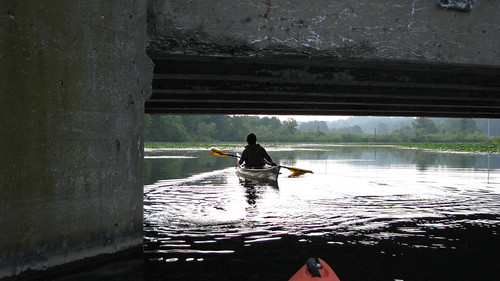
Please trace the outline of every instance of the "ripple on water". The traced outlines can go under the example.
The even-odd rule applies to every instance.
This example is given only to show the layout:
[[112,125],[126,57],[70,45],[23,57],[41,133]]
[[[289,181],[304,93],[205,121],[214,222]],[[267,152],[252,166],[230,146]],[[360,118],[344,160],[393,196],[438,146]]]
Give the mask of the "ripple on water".
[[[398,245],[418,249],[453,249],[459,246],[461,237],[455,237],[455,231],[473,224],[492,229],[498,226],[499,216],[482,214],[499,214],[500,198],[495,188],[472,188],[459,179],[447,179],[447,185],[434,178],[414,175],[404,178],[412,172],[400,167],[396,168],[404,176],[396,180],[381,177],[378,169],[371,180],[369,171],[363,175],[369,178],[364,180],[344,175],[334,186],[328,181],[310,183],[311,178],[283,178],[280,189],[269,186],[242,187],[234,175],[234,169],[225,169],[191,176],[185,179],[163,180],[145,187],[144,203],[145,231],[145,253],[153,255],[150,260],[163,262],[188,261],[203,261],[203,256],[233,254],[240,247],[251,247],[263,243],[275,243],[286,237],[297,237],[298,243],[310,243],[318,237],[324,240],[324,244],[333,246],[357,244],[371,246],[384,241],[397,239]],[[342,186],[343,180],[356,182],[356,190],[351,193],[352,187]],[[447,235],[429,234],[442,232]],[[322,180],[328,180],[319,175]]]

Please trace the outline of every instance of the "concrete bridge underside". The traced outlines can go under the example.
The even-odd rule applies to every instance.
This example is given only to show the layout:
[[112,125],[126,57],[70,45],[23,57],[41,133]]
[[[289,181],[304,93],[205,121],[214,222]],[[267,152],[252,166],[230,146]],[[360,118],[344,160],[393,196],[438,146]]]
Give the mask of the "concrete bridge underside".
[[179,56],[173,55],[154,58],[155,66],[152,96],[146,101],[145,108],[146,113],[155,114],[265,114],[288,115],[338,115],[448,117],[500,118],[500,67],[489,66],[388,61],[380,60],[351,60],[286,56],[258,58],[191,56]]
[[[144,112],[162,114],[266,114],[438,116],[499,118],[499,72],[498,39],[500,35],[498,16],[500,0],[427,1],[343,0],[330,1],[210,0],[175,1],[171,0],[126,1],[118,0],[58,1],[26,1],[2,0],[0,6],[0,160],[0,279],[27,280],[69,270],[126,253],[141,256],[143,236],[143,142]],[[152,66],[149,56],[155,61],[153,92],[151,97]],[[140,279],[141,272],[132,269],[129,279]],[[463,9],[459,3],[476,2]]]

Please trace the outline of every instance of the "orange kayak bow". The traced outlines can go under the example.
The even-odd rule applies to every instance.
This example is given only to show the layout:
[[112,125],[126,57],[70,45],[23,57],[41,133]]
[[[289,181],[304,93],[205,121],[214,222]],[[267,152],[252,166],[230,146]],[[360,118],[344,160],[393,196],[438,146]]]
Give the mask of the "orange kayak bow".
[[309,258],[306,262],[306,264],[299,269],[288,281],[340,281],[336,274],[330,266],[325,262],[321,259],[317,258]]

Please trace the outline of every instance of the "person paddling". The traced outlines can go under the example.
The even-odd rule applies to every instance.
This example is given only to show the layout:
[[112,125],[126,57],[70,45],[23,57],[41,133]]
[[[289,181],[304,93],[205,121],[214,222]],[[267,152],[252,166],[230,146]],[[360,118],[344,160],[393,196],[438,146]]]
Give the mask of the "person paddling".
[[272,159],[264,148],[257,143],[257,138],[255,134],[251,133],[247,136],[246,141],[249,144],[245,148],[238,162],[241,166],[244,162],[246,167],[253,168],[264,168],[266,161],[273,166],[277,165]]

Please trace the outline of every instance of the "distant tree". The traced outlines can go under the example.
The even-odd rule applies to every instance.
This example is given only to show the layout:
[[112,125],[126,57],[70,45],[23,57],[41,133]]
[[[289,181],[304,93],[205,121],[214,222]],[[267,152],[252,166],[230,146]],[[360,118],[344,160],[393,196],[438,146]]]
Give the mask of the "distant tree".
[[362,134],[363,132],[362,128],[360,126],[356,125],[355,125],[351,127],[346,127],[334,130],[335,132],[344,133]]
[[438,132],[438,129],[435,123],[429,118],[417,118],[413,121],[412,125],[416,132],[417,131],[424,134],[434,134]]
[[265,117],[261,119],[260,123],[265,126],[271,129],[277,130],[278,129],[281,127],[281,122],[278,118],[274,117],[270,118],[269,117]]
[[178,116],[170,116],[170,118],[166,117],[163,123],[167,125],[163,128],[166,132],[166,136],[167,135],[166,141],[178,142],[187,141],[189,140],[189,135],[186,130],[182,123],[182,119]]
[[288,119],[282,122],[284,130],[284,133],[287,135],[292,135],[296,133],[298,129],[297,128],[297,123],[295,119],[291,118]]
[[232,138],[234,133],[234,129],[232,120],[230,116],[224,115],[214,115],[212,116],[208,116],[206,120],[204,121],[207,123],[211,123],[215,124],[215,131],[217,132],[217,136],[211,136],[216,138],[217,139],[224,140],[228,140]]
[[231,141],[244,141],[248,133],[250,133],[252,129],[251,128],[250,123],[247,117],[245,116],[233,116],[231,119],[233,126],[233,131],[231,139]]
[[202,141],[211,141],[217,134],[217,128],[215,124],[216,123],[210,123],[202,122],[198,124],[196,130],[197,140]]
[[477,132],[478,132],[478,130],[475,121],[472,119],[468,119],[460,118],[462,119],[453,118],[449,118],[451,119],[446,119],[446,120],[443,125],[443,133],[451,134],[455,135],[455,139],[460,141],[464,139],[468,134],[473,134]]
[[145,129],[144,131],[145,141],[162,142],[166,142],[171,141],[175,142],[186,141],[189,139],[188,134],[185,128],[182,124],[182,120],[179,116],[167,115],[148,115],[145,118]]
[[309,121],[308,122],[304,122],[300,123],[299,128],[299,130],[304,132],[317,131],[322,131],[326,132],[330,130],[329,129],[326,121]]
[[181,117],[183,125],[190,134],[192,134],[196,132],[197,126],[199,123],[204,122],[207,118],[207,116],[201,115],[182,115]]
[[394,134],[396,138],[396,141],[401,142],[408,142],[412,131],[411,127],[407,126],[404,126],[403,128],[397,129],[392,132],[392,134]]
[[[377,132],[376,142],[397,142],[420,141],[432,142],[465,141],[482,141],[488,139],[480,133],[474,119],[464,119],[392,118],[385,119],[377,118],[352,118],[348,120],[340,120],[344,126],[331,126],[332,130],[328,128],[328,122],[322,121],[302,122],[299,126],[296,120],[292,118],[282,121],[275,117],[241,116],[213,115],[144,115],[144,140],[150,142],[197,141],[209,142],[218,141],[229,141],[244,142],[246,135],[251,132],[256,133],[259,141],[268,142],[292,141],[311,142],[365,142],[374,140],[373,133]],[[357,120],[370,123],[370,126],[364,126],[369,129],[368,134],[364,134],[363,127],[353,122]],[[387,134],[388,128],[399,127],[394,124],[409,124]],[[478,120],[481,126],[485,125],[485,119]],[[389,120],[387,123],[380,120]]]

